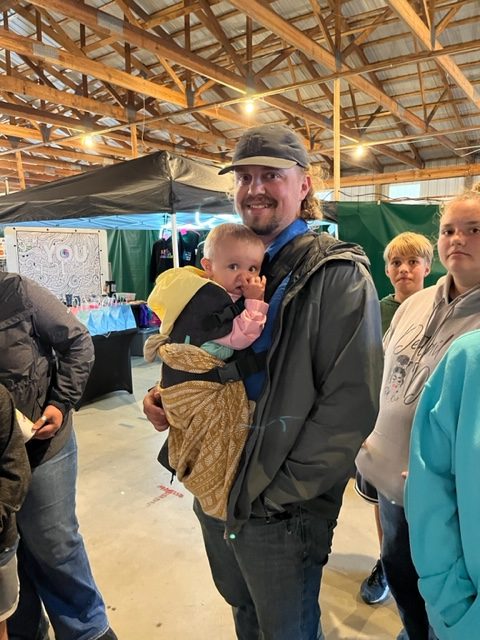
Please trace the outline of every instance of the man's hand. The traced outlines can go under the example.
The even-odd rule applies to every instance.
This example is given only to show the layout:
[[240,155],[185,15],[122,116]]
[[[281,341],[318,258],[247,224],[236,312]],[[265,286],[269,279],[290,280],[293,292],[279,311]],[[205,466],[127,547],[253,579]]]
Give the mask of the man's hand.
[[242,286],[242,292],[245,299],[264,300],[264,296],[266,284],[266,280],[265,276],[259,276],[254,275],[247,277],[245,282]]
[[147,418],[152,424],[156,430],[161,432],[167,430],[169,427],[165,413],[162,407],[161,398],[158,390],[154,387],[148,391],[143,400],[143,411]]
[[51,438],[56,435],[62,424],[64,416],[58,408],[52,405],[47,405],[44,409],[42,416],[33,424],[32,429],[34,433],[33,438],[42,440]]

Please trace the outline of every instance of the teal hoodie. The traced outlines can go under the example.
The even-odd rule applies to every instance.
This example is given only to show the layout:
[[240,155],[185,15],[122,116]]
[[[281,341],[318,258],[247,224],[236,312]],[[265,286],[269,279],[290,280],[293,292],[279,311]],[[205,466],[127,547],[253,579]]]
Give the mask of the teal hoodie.
[[419,403],[413,425],[408,479],[405,492],[405,507],[409,526],[412,555],[419,577],[419,589],[426,602],[429,619],[440,640],[474,640],[480,637],[480,555],[479,551],[480,531],[480,501],[478,497],[480,484],[480,331],[476,330],[466,334],[455,340],[426,384]]

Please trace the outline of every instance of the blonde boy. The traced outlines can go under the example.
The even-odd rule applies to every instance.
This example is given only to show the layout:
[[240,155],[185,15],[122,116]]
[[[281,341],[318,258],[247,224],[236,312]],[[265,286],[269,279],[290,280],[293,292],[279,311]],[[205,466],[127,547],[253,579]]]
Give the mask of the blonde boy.
[[383,255],[385,262],[385,271],[394,289],[394,293],[387,296],[380,301],[382,318],[382,327],[384,334],[389,326],[394,314],[398,307],[404,300],[424,287],[424,279],[430,273],[433,256],[433,247],[431,242],[423,235],[411,232],[405,232],[396,236],[386,247]]

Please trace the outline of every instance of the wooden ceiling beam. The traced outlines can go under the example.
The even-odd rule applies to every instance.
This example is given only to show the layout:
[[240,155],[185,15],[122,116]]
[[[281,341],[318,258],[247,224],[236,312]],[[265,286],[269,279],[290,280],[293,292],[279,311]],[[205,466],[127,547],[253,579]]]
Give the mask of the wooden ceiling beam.
[[[369,46],[381,49],[385,47],[389,48],[394,47],[396,42],[404,42],[406,37],[411,34],[411,31],[399,21],[398,16],[394,15],[394,20],[391,26],[394,32],[387,36],[379,37],[372,41],[365,43],[365,46]],[[478,23],[478,17],[477,19],[470,17],[463,19],[459,19],[448,26],[456,30],[462,30],[466,27],[474,26],[476,20]],[[452,40],[458,40],[454,35]]]
[[228,39],[220,25],[207,0],[197,0],[199,7],[195,12],[195,14],[205,28],[213,34],[216,39],[222,46],[243,78],[247,78],[247,70],[242,60]]
[[[322,80],[326,82],[339,78],[343,78],[347,79],[359,75],[363,75],[379,71],[388,70],[413,64],[420,62],[429,62],[441,55],[456,55],[464,53],[472,53],[480,50],[480,38],[466,43],[460,43],[444,47],[443,51],[424,51],[376,61],[371,63],[361,64],[356,64],[355,67],[350,67],[341,71],[323,75]],[[315,80],[307,80],[299,82],[297,86],[306,86],[314,84]],[[285,92],[289,87],[284,87],[281,89]],[[478,63],[471,63],[473,65]]]
[[[40,148],[47,144],[39,131],[16,125],[16,126],[0,123],[0,134],[15,138],[20,138],[28,141],[33,140],[35,144],[35,148]],[[114,147],[106,145],[96,144],[94,148],[103,154],[115,157],[127,158],[131,158],[131,150],[116,146]],[[78,147],[78,139],[84,134],[78,134],[75,136],[58,136],[52,135],[49,142],[53,144],[58,144],[73,148]],[[0,151],[0,156],[4,155],[5,151]]]
[[[365,147],[374,147],[380,144],[385,144],[394,146],[398,144],[406,144],[412,141],[419,141],[423,138],[423,134],[409,134],[404,136],[398,137],[384,138],[383,140],[373,141],[372,140],[364,141]],[[441,135],[447,135],[452,136],[465,133],[480,131],[480,125],[471,125],[473,126],[459,128],[449,129],[441,133],[431,133],[430,138],[434,139]],[[355,145],[351,144],[342,145],[342,151],[351,150],[355,148]],[[329,154],[333,153],[333,148],[327,148],[323,147],[319,152]]]
[[[386,0],[389,5],[425,47],[429,50],[443,51],[442,45],[435,39],[433,47],[431,43],[431,35],[429,30],[422,20],[418,16],[410,4],[405,0]],[[480,109],[480,96],[476,90],[455,62],[447,55],[440,55],[437,59],[438,62],[470,100]]]
[[[413,155],[413,160],[409,155],[401,154],[407,161],[407,163],[415,167],[420,168],[425,164],[414,144],[410,143],[408,144]],[[355,44],[354,45],[351,51],[356,54],[362,64],[368,64],[368,59],[361,45]],[[371,73],[371,79],[372,85],[380,91],[385,92],[382,84],[375,73]],[[395,114],[391,114],[397,123],[397,125],[403,135],[407,133],[405,124],[400,117]],[[384,145],[378,145],[377,150],[387,155],[390,151],[390,157],[394,158],[394,154],[399,152],[390,149]],[[342,26],[347,27],[348,23],[345,19],[338,16],[337,19],[341,18]],[[343,56],[342,60],[346,60]]]
[[[109,165],[114,163],[114,158],[82,152],[78,148],[74,151],[68,149],[51,146],[45,146],[38,145],[33,154],[32,151],[24,152],[24,157],[29,157],[40,160],[46,159],[41,156],[60,158],[66,158],[74,162],[86,162],[90,165]],[[11,149],[15,149],[17,145],[8,139],[0,138],[0,147]],[[9,156],[3,156],[5,159]]]
[[384,26],[386,19],[391,12],[390,8],[386,7],[373,22],[356,36],[351,41],[345,48],[342,52],[343,57],[347,58],[349,54],[353,51],[355,47],[359,46],[365,43],[375,30],[380,26]]
[[[58,113],[53,113],[44,109],[37,108],[27,105],[12,104],[4,101],[0,101],[0,112],[20,119],[27,119],[33,121],[51,125],[56,128],[71,129],[75,131],[79,131],[85,133],[95,133],[96,129],[102,131],[102,127],[95,127],[92,120],[89,118],[81,119],[69,117]],[[115,138],[115,135],[110,136]]]
[[[67,117],[61,114],[56,114],[24,105],[18,107],[4,102],[0,102],[0,112],[20,118],[31,118],[38,122],[47,123],[55,126],[68,128],[94,134],[97,132],[101,135],[104,130],[101,126],[95,127],[91,122],[87,122]],[[224,136],[215,135],[181,125],[177,125],[163,120],[159,125],[160,129],[171,132],[180,137],[189,139],[195,144],[202,143],[213,146],[224,146],[228,144],[228,140]],[[125,136],[119,133],[117,134],[113,133],[109,135],[115,139],[125,140]],[[139,125],[149,123],[145,120],[139,119],[136,124]],[[128,124],[125,120],[125,125],[127,128]]]
[[[391,67],[409,65],[421,61],[434,60],[436,56],[435,52],[423,52],[417,55],[403,56],[399,58],[394,58],[390,62],[386,60],[365,65],[357,65],[352,73],[346,72],[334,73],[322,76],[322,82],[329,82],[333,80],[337,77],[347,78],[356,73],[364,74],[382,70]],[[294,85],[283,85],[269,92],[281,92],[285,93],[294,89],[318,83],[318,77],[314,79],[304,80]],[[397,77],[396,80],[400,82],[415,82],[416,75],[409,73]],[[392,98],[396,99],[402,97],[410,98],[417,95],[418,91],[413,91],[396,95],[392,93]],[[468,51],[480,50],[480,40],[468,44]],[[423,73],[424,78],[436,75],[436,71],[428,70]],[[437,91],[438,87],[425,87],[425,93]],[[375,101],[372,103],[363,103],[364,107],[371,108],[372,104],[379,104]],[[466,51],[465,45],[460,45],[461,52]],[[256,97],[261,98],[263,94],[259,93]],[[474,62],[470,65],[474,67],[478,64]],[[319,99],[316,98],[309,101],[312,102]],[[418,107],[410,107],[411,111]],[[278,72],[284,74],[284,69]],[[456,53],[459,52],[455,46]],[[389,111],[385,109],[385,114]]]
[[[86,57],[83,48],[82,35],[80,38],[80,46],[70,38],[57,21],[54,20],[46,10],[39,9],[39,12],[48,24],[43,24],[43,29],[48,36],[53,40],[57,42],[73,55],[77,56]],[[121,99],[119,95],[112,90],[108,83],[103,82],[103,85],[121,106],[126,106],[126,100]],[[82,87],[85,98],[85,89],[87,85],[87,73],[82,74],[82,84],[78,87],[73,87],[76,94]],[[26,20],[32,22],[33,20],[31,14],[24,9],[19,8],[18,13]],[[66,77],[62,77],[62,82],[69,83],[71,88],[73,84]],[[80,34],[85,33],[85,26],[80,24],[81,29]],[[58,77],[57,72],[50,67],[49,70]]]
[[[183,92],[185,91],[185,87],[176,73],[173,68],[164,57],[157,56],[158,60],[165,70],[167,74],[178,88]],[[129,22],[137,27],[142,28],[143,26],[142,22],[134,16],[129,6],[122,0],[116,0],[117,4],[124,9],[124,13]],[[151,79],[152,72],[144,65],[141,62],[137,57],[131,55],[132,62],[135,61],[135,67],[145,74],[145,77]],[[119,53],[121,50],[121,44],[114,40],[111,44],[112,49]]]
[[103,36],[87,44],[86,45],[83,50],[86,55],[88,55],[101,48],[105,48],[109,46],[113,43],[118,42],[118,37],[113,35],[109,36]]
[[[278,101],[278,100],[271,106],[275,106],[286,111],[292,112],[296,115],[301,115],[301,117],[306,117],[304,116],[309,115],[311,119],[312,118],[312,114],[295,114],[294,108],[293,110],[292,108],[292,104],[289,100],[285,105],[285,102]],[[325,122],[319,122],[317,119],[316,123],[320,126],[328,126],[329,123],[324,121]]]
[[[181,154],[199,158],[205,160],[216,162],[220,164],[226,160],[226,154],[211,153],[197,147],[186,147],[183,145],[174,144],[161,140],[154,139],[147,136],[142,136],[142,142],[151,149],[171,151],[173,153]],[[39,151],[44,148],[44,142],[40,135],[37,131],[23,127],[0,123],[0,135],[4,135],[17,138],[34,141],[32,146],[35,151]],[[117,146],[107,145],[95,142],[94,148],[99,154],[127,159],[132,159],[132,151],[130,147]],[[80,135],[70,136],[51,136],[51,143],[69,147],[76,148]],[[122,135],[117,133],[117,137],[129,144],[130,134]],[[31,150],[30,146],[22,147],[22,150]],[[5,155],[7,151],[0,151],[0,157]],[[15,150],[14,146],[9,146],[9,149]]]
[[116,33],[118,39],[127,41],[139,47],[171,60],[194,72],[216,80],[222,84],[243,93],[244,89],[243,79],[239,76],[214,65],[205,63],[205,60],[181,48],[172,38],[162,37],[148,32],[108,13],[71,0],[34,0],[33,4],[47,9],[51,9],[89,26],[93,30],[109,35]]
[[[19,185],[17,176],[14,174],[6,174],[0,177],[0,195],[3,193],[5,196],[5,191],[2,192],[3,185],[2,184],[2,178],[8,178],[9,189],[9,193],[21,190]],[[50,181],[50,177],[46,176],[38,176],[34,178],[30,178],[30,176],[26,176],[27,187],[31,187],[40,185],[46,183]]]
[[[448,105],[459,128],[461,128],[464,124],[460,110],[457,105],[454,101],[454,97],[449,81],[448,77],[442,66],[437,59],[436,63],[438,67],[438,72],[442,80],[445,87],[450,98],[450,101]],[[465,137],[461,137],[464,145],[469,144]]]
[[[229,0],[232,5],[240,9],[275,33],[289,44],[295,45],[311,59],[336,72],[336,62],[335,57],[320,46],[314,41],[307,37],[298,29],[266,7],[257,0]],[[425,132],[427,128],[425,122],[402,106],[361,76],[351,76],[349,82],[354,86],[371,97],[406,123],[421,131]],[[347,70],[347,65],[341,63],[341,70]]]
[[261,69],[257,74],[263,79],[267,76],[277,67],[294,53],[297,51],[294,47],[286,47],[272,60],[263,67]]
[[[188,69],[208,78],[215,79],[218,83],[237,91],[242,95],[246,95],[247,90],[245,79],[240,76],[218,66],[207,62],[202,58],[181,48],[172,39],[151,34],[111,15],[71,0],[35,0],[32,4],[57,11],[87,25],[92,29],[109,34],[116,32],[119,38],[126,40],[137,46],[172,60]],[[324,128],[331,126],[328,120],[320,117],[313,111],[298,107],[295,102],[279,96],[264,98],[270,105],[298,117],[304,118]],[[122,73],[88,59],[88,63],[91,67],[91,74],[104,79],[105,69],[112,75],[111,82],[115,76],[117,85],[124,86],[120,74]],[[149,83],[138,78],[134,78],[135,83],[140,83],[139,88],[133,90],[151,95],[148,90]],[[73,56],[65,66],[78,69],[78,63]],[[64,64],[69,54],[56,50],[61,62]],[[254,86],[255,91],[260,91],[266,87],[258,83]],[[211,117],[219,118],[218,109],[216,115],[212,112]],[[175,93],[164,87],[163,91]],[[237,114],[237,124],[242,118]],[[246,120],[244,126],[248,127],[250,123]],[[1,41],[7,36],[2,34]]]
[[[48,167],[51,170],[60,169],[64,171],[72,171],[80,169],[88,169],[88,166],[77,164],[70,162],[54,160],[47,158],[33,157],[23,153],[22,158],[23,164],[26,170],[30,169],[34,170],[41,165],[43,170]],[[15,161],[8,157],[2,157],[0,160],[0,168],[7,168],[15,166]]]
[[21,152],[19,151],[18,150],[15,154],[17,174],[21,189],[25,189],[26,186],[25,181],[25,175],[22,161]]
[[128,121],[127,110],[99,100],[95,100],[76,95],[72,93],[36,83],[21,77],[6,76],[2,76],[1,83],[2,90],[11,93],[38,99],[43,99],[48,101],[55,105],[61,105],[68,108],[85,111],[102,116],[113,118],[119,121]]
[[[381,153],[395,160],[400,163],[409,165],[417,168],[421,168],[424,164],[422,159],[415,153],[413,158],[404,153],[398,152],[394,150],[383,144],[379,144],[372,148]],[[361,144],[366,144],[363,140]]]
[[457,5],[452,7],[445,15],[435,26],[435,33],[437,37],[448,27],[452,20],[462,7],[461,3],[457,3]]
[[[161,24],[182,16],[188,11],[193,11],[196,6],[195,2],[187,8],[182,0],[173,7],[158,11],[165,16],[156,23],[153,17],[157,14],[150,14],[138,8],[143,21],[143,25],[145,29],[155,28],[156,24]],[[348,30],[343,32],[343,36],[359,34],[366,30],[378,16],[378,9],[360,15],[357,20],[354,17]],[[88,44],[84,52],[88,54],[101,47],[105,47],[117,40],[116,36],[108,36]],[[218,18],[219,22],[226,21],[239,12],[235,9],[221,14]],[[455,8],[456,12],[465,5],[478,0],[455,0]],[[305,31],[304,33],[317,40],[322,38],[317,28]],[[451,7],[452,1],[437,5],[437,10],[447,10]],[[293,24],[304,21],[308,14],[302,14],[292,19]],[[170,37],[174,39],[181,37],[183,32],[179,29],[170,33]],[[263,27],[259,26],[253,33],[256,39],[261,33],[267,30]],[[392,13],[392,17],[386,17],[383,26],[398,20]],[[232,44],[244,39],[243,34],[229,39]],[[192,33],[203,26],[199,24],[192,27]],[[257,44],[255,50],[256,56],[261,55]],[[400,33],[394,38],[404,38],[406,34]],[[195,49],[196,53],[203,52],[205,47]],[[216,4],[221,0],[210,0],[210,5]],[[278,49],[279,44],[277,40],[274,46]],[[217,46],[211,43],[210,48]],[[270,41],[271,37],[266,39]]]
[[333,40],[330,34],[328,26],[324,18],[323,18],[321,10],[316,0],[309,0],[310,2],[311,8],[314,15],[320,28],[324,40],[327,44],[331,52],[335,55],[335,45]]
[[[363,74],[374,70],[391,69],[397,66],[402,66],[417,62],[430,60],[438,55],[453,55],[475,51],[480,47],[480,43],[477,39],[476,41],[451,45],[445,47],[443,52],[430,51],[417,54],[411,54],[394,58],[389,58],[383,61],[377,61],[371,64],[370,68],[362,68],[357,65],[348,71],[340,73],[340,77]],[[257,44],[254,48],[254,54],[256,58],[266,55],[274,55],[278,50],[279,46],[285,47],[281,43],[279,44],[278,38],[274,41],[270,38],[266,39],[273,44],[266,51]],[[389,51],[395,40],[405,38],[405,33],[401,33],[389,36],[382,44],[388,45]],[[313,29],[307,29],[303,33],[313,38],[317,38]],[[344,29],[344,35],[350,33],[352,29]],[[365,43],[365,47],[371,44],[377,45],[378,41],[372,43]],[[325,79],[333,79],[337,75],[333,74]],[[243,37],[238,35],[238,38],[233,38],[239,40]],[[294,19],[291,23],[295,23]]]
[[[52,63],[80,72],[85,72],[107,82],[112,83],[140,94],[150,95],[160,101],[169,102],[182,107],[187,107],[185,96],[176,91],[149,81],[106,66],[100,63],[95,62],[85,57],[75,56],[57,48],[46,45],[40,45],[27,38],[22,37],[0,28],[0,46],[33,58],[45,59]],[[217,108],[209,110],[206,105],[205,112],[213,117],[237,124],[242,124],[242,118],[231,112]],[[246,120],[244,126],[249,126]]]
[[[438,167],[431,167],[422,169],[393,172],[388,172],[380,174],[348,175],[341,176],[341,187],[369,186],[373,185],[402,183],[418,181],[442,179],[456,177],[462,177],[480,175],[480,164],[471,163],[473,164],[463,164]],[[333,179],[324,180],[325,189],[329,189],[333,188]]]
[[[366,18],[358,21],[353,17],[348,26],[342,32],[342,37],[360,35],[373,24],[378,16],[379,10],[365,14]],[[388,36],[388,38],[382,38],[375,40],[375,44],[386,44],[392,41],[405,39],[406,33],[401,30],[396,30],[394,34]],[[320,44],[323,40],[323,36],[317,27],[303,31],[306,35],[315,40]],[[395,22],[398,24],[398,17],[390,10],[390,15],[384,18],[383,27],[390,25]],[[464,5],[478,0],[458,0],[455,5],[456,12]],[[302,14],[289,21],[293,24],[302,23],[308,15]],[[263,50],[263,46],[255,46],[255,54],[257,57],[269,52]],[[231,12],[227,12],[218,17],[220,21],[227,20],[231,16]],[[277,41],[272,44],[272,52],[284,45]],[[215,46],[212,44],[206,47],[194,49],[196,53],[204,53],[206,48]],[[475,18],[465,18],[458,26],[462,24],[469,24]],[[240,35],[230,39],[233,44],[244,38]],[[257,36],[265,30],[264,26],[254,31],[254,35]],[[437,7],[437,10],[449,8],[451,3],[446,3],[441,6]],[[180,31],[173,31],[172,37],[181,37]]]
[[[40,9],[35,11],[42,17],[45,22],[42,23],[42,31],[50,38],[57,42],[71,53],[76,54],[81,48],[69,38],[57,22],[44,10]],[[19,5],[16,9],[16,13],[35,26],[36,18],[30,11]]]
[[[48,175],[50,180],[55,180],[57,175],[66,176],[74,175],[89,169],[88,167],[71,164],[68,168],[60,167],[52,167],[49,163],[48,159],[44,162],[46,163],[26,161],[22,153],[21,159],[23,168],[25,173],[43,175]],[[0,159],[0,171],[4,172],[9,171],[15,171],[18,165],[17,160],[19,152],[17,152],[16,157],[10,160]]]
[[115,0],[115,2],[120,8],[123,12],[126,18],[129,22],[138,26],[143,26],[133,13],[128,3],[123,0]]
[[[44,163],[37,160],[34,162],[26,160],[23,155],[21,159],[23,171],[32,174],[45,174],[50,175],[50,180],[55,179],[58,175],[67,176],[77,174],[88,169],[87,167],[70,163],[70,166],[66,167],[53,166],[47,159]],[[0,158],[0,171],[15,171],[18,166],[17,159],[8,161]],[[21,152],[15,152],[18,154]]]
[[[192,2],[188,4],[182,0],[173,6],[162,9],[152,14],[149,18],[145,20],[145,29],[151,29],[157,26],[180,17],[184,17],[187,13],[191,13],[198,9],[198,2]],[[216,4],[222,0],[211,0],[211,5]]]

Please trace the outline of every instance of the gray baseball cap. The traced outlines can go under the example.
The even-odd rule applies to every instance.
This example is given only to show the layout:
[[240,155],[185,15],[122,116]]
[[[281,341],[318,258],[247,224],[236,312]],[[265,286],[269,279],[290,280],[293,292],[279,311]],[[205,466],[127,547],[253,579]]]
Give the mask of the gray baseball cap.
[[220,176],[239,167],[248,165],[263,166],[281,169],[287,169],[297,165],[304,168],[308,167],[310,163],[308,153],[301,138],[288,126],[275,124],[269,124],[248,129],[239,139],[235,148],[231,165],[223,168],[218,172]]

